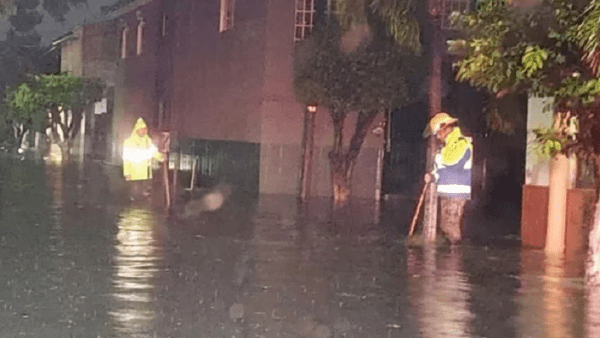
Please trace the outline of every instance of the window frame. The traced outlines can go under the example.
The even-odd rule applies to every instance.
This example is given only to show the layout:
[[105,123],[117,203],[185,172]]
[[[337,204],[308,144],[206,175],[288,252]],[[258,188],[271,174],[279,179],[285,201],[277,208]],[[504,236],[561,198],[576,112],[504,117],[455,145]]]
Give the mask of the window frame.
[[307,38],[313,30],[315,21],[316,11],[315,4],[316,0],[295,0],[294,31],[294,41],[297,42],[301,41]]
[[146,26],[146,22],[142,18],[139,22],[137,26],[137,30],[136,49],[136,55],[138,56],[142,55],[144,51],[144,47]]
[[120,55],[121,59],[126,59],[127,57],[127,36],[129,32],[129,27],[126,25],[124,25],[121,30],[121,46]]
[[167,27],[168,15],[165,13],[162,14],[161,31],[161,36],[164,37],[167,35]]

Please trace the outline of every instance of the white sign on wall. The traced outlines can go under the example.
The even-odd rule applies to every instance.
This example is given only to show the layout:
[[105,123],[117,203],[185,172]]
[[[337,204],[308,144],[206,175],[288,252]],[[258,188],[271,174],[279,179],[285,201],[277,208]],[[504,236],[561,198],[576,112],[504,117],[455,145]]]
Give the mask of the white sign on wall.
[[102,100],[98,102],[95,102],[94,113],[99,115],[100,114],[107,113],[107,100],[106,98],[102,98]]

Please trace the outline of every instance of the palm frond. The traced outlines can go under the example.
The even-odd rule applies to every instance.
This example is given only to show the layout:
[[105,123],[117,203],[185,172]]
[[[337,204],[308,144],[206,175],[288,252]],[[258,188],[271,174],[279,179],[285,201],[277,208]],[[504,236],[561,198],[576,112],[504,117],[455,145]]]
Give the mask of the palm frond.
[[594,0],[590,4],[586,10],[582,23],[578,26],[576,38],[578,43],[584,50],[584,59],[590,66],[597,76],[600,71],[600,1]]
[[341,27],[345,30],[347,30],[354,26],[362,25],[367,23],[367,16],[365,11],[371,0],[339,0],[337,4],[337,14]]
[[362,25],[367,23],[367,11],[371,11],[383,18],[387,25],[389,32],[399,44],[414,52],[419,52],[421,48],[420,39],[420,28],[415,16],[416,4],[414,0],[338,0],[338,17],[343,29],[347,30],[354,26]]

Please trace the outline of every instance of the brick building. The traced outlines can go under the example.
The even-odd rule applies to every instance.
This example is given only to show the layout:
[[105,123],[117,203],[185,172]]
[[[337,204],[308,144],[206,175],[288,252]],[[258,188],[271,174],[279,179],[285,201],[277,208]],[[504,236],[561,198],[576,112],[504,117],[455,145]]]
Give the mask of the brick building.
[[[174,137],[173,153],[181,153],[171,165],[189,170],[195,157],[200,178],[231,182],[241,189],[254,193],[281,194],[296,194],[298,189],[305,107],[296,101],[292,89],[294,51],[296,43],[309,33],[317,12],[314,0],[213,0],[207,1],[125,0],[105,9],[106,20],[75,29],[72,37],[63,41],[63,69],[85,76],[99,76],[107,82],[108,115],[112,122],[107,154],[114,162],[119,162],[123,140],[128,136],[137,117],[144,117],[155,130],[170,130]],[[331,195],[328,153],[332,143],[332,125],[327,112],[319,107],[316,118],[314,163],[311,188],[312,195],[325,196]],[[382,137],[369,133],[354,171],[353,196],[371,198],[375,197],[377,156],[383,144]],[[353,130],[353,121],[349,117],[347,130]]]

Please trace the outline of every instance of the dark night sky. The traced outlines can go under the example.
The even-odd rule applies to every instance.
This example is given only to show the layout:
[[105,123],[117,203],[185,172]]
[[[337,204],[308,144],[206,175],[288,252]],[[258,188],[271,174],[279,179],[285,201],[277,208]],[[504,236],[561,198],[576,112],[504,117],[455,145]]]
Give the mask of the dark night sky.
[[[86,23],[84,22],[96,21],[100,19],[100,10],[101,6],[109,5],[115,3],[117,0],[88,0],[88,6],[82,6],[73,10],[66,15],[66,21],[63,23],[58,23],[53,19],[42,9],[39,11],[44,14],[44,21],[39,25],[36,28],[42,37],[44,44],[49,43],[54,39],[71,30],[75,25]],[[0,39],[4,39],[7,31],[11,24],[4,20],[0,24]]]

